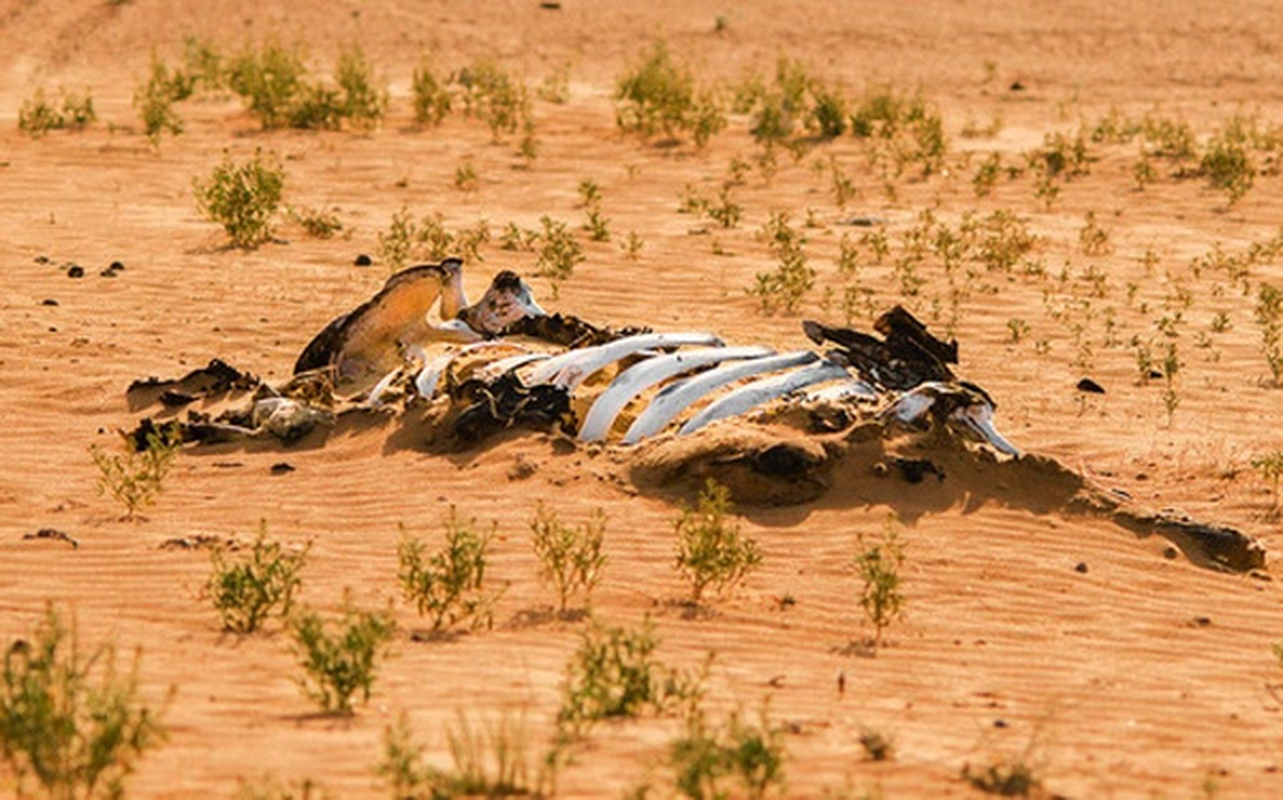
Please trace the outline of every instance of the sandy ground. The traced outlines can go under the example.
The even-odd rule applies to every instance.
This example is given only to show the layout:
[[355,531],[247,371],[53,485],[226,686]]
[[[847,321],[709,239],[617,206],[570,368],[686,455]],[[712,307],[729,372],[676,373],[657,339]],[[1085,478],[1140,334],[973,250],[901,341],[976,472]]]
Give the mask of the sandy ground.
[[[1246,530],[1276,551],[1279,525],[1252,457],[1283,447],[1279,410],[1253,317],[1255,284],[1283,279],[1278,262],[1252,265],[1247,295],[1220,270],[1190,267],[1215,247],[1234,254],[1276,235],[1283,204],[1280,178],[1265,173],[1233,208],[1205,180],[1159,177],[1141,192],[1132,177],[1138,144],[1088,144],[1094,161],[1047,206],[1027,173],[977,199],[970,178],[990,151],[1016,165],[1050,133],[1088,130],[1109,113],[1185,120],[1203,141],[1240,113],[1280,121],[1283,21],[1272,2],[945,2],[563,3],[323,2],[0,1],[0,442],[0,637],[27,636],[49,600],[75,613],[83,639],[141,648],[144,693],[166,709],[170,741],[142,761],[128,792],[141,797],[230,797],[242,780],[315,781],[335,798],[388,795],[376,774],[385,728],[404,711],[434,764],[449,767],[444,730],[463,712],[475,720],[524,715],[536,753],[551,739],[564,666],[579,641],[580,624],[516,622],[552,600],[537,578],[526,525],[541,499],[572,523],[605,509],[609,563],[593,611],[615,625],[655,620],[662,661],[691,669],[713,650],[708,705],[714,714],[768,707],[784,736],[788,796],[977,797],[960,770],[1024,754],[1049,791],[1068,797],[1274,797],[1283,792],[1278,659],[1280,592],[1270,567],[1253,577],[1203,570],[1104,521],[1046,512],[1029,502],[937,504],[907,488],[888,505],[834,492],[808,506],[743,510],[742,528],[761,544],[765,565],[710,615],[686,620],[672,603],[686,592],[672,566],[675,498],[640,495],[616,479],[626,453],[556,451],[545,437],[521,437],[451,459],[388,445],[394,421],[333,437],[323,447],[185,450],[145,521],[120,520],[121,507],[98,495],[90,446],[116,447],[114,430],[134,423],[123,390],[136,377],[179,374],[216,356],[278,381],[314,332],[381,286],[386,267],[354,268],[398,210],[443,214],[447,228],[536,226],[541,215],[580,224],[579,181],[596,181],[615,240],[585,243],[587,259],[553,299],[530,254],[487,245],[467,274],[474,293],[504,267],[526,275],[547,305],[600,322],[714,330],[731,342],[803,347],[798,316],[762,316],[745,289],[775,262],[757,235],[773,210],[812,220],[805,251],[820,277],[802,312],[838,322],[838,243],[851,216],[877,215],[893,244],[927,210],[955,227],[964,213],[1009,210],[1027,220],[1048,277],[979,275],[959,309],[960,371],[998,399],[998,427],[1016,444],[1157,507],[1172,506]],[[759,154],[741,115],[705,149],[651,146],[615,128],[613,83],[646,43],[661,39],[707,83],[770,74],[782,54],[857,95],[881,83],[921,94],[942,112],[950,144],[945,171],[893,179],[894,197],[851,136],[780,159],[769,180],[754,168],[733,191],[744,217],[732,230],[676,211],[687,188],[714,198],[733,161]],[[392,602],[402,630],[369,700],[350,721],[319,717],[293,681],[299,673],[287,635],[227,636],[199,591],[209,572],[208,554],[160,549],[164,539],[201,534],[249,539],[261,523],[283,543],[312,542],[302,602],[330,612],[347,592],[367,607]],[[202,97],[179,105],[187,130],[152,149],[130,104],[152,53],[176,61],[189,34],[229,51],[264,35],[305,44],[315,70],[327,72],[344,43],[359,42],[391,90],[389,119],[375,132],[263,132],[234,98]],[[494,629],[442,643],[413,642],[406,632],[425,625],[396,591],[398,526],[434,541],[449,504],[498,528],[491,578],[506,585]],[[531,168],[480,124],[455,115],[440,128],[416,129],[410,114],[410,73],[425,51],[446,69],[489,57],[532,85],[568,65],[569,102],[534,102],[540,151]],[[190,186],[223,156],[275,151],[286,166],[288,203],[336,210],[346,233],[323,241],[285,223],[278,241],[249,252],[226,248],[223,232],[198,214]],[[657,797],[673,793],[663,759],[680,723],[671,717],[600,726],[558,775],[563,796],[615,796],[650,782]],[[848,642],[870,633],[856,600],[855,537],[879,531],[889,510],[905,520],[907,612],[876,659],[843,654]],[[100,119],[86,131],[32,139],[17,131],[18,108],[37,88],[90,90]],[[1165,341],[1155,323],[1179,311],[1179,404],[1169,425],[1160,381],[1138,386],[1134,341]],[[862,251],[859,281],[882,309],[902,299],[891,266]],[[945,283],[938,259],[919,266],[928,283],[910,304],[936,326]],[[867,730],[894,738],[895,760],[869,764],[858,739]],[[1078,238],[1090,211],[1109,235],[1109,253],[1085,255]],[[859,193],[839,209],[827,174],[830,157],[852,177]],[[44,527],[67,531],[81,546],[22,538]],[[1087,374],[1107,387],[1105,396],[1078,396],[1073,385]],[[468,163],[479,177],[474,190],[456,189],[453,176]],[[635,261],[619,247],[630,231],[645,243]],[[531,478],[511,479],[518,458],[537,465]],[[1024,320],[1029,333],[1012,343],[1011,319]],[[98,273],[116,259],[127,268],[112,279]]]

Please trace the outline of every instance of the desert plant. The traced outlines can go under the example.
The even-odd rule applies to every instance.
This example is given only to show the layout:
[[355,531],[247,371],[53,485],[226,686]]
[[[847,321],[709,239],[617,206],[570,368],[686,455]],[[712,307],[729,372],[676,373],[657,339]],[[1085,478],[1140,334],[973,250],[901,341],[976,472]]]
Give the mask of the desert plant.
[[475,520],[465,521],[460,518],[455,507],[451,506],[445,522],[445,540],[442,549],[428,556],[424,541],[404,536],[398,547],[399,570],[398,575],[404,598],[414,603],[419,613],[430,618],[434,632],[466,622],[471,628],[488,627],[493,623],[493,606],[498,596],[487,592],[484,584],[489,545],[494,535],[494,529],[487,533],[479,533],[474,530]]
[[226,151],[222,162],[216,166],[206,181],[194,180],[193,185],[198,208],[210,220],[221,224],[235,247],[250,249],[270,240],[272,232],[272,218],[280,205],[285,179],[284,169],[274,155],[269,155],[258,149],[252,159],[237,163]]
[[600,189],[596,183],[590,179],[584,179],[579,186],[579,191],[586,218],[583,229],[589,232],[590,239],[594,241],[609,241],[610,237],[609,228],[609,219],[604,216],[601,210],[601,196]]
[[540,503],[537,507],[535,518],[530,523],[533,549],[540,562],[540,578],[554,588],[558,597],[558,612],[564,615],[571,595],[583,593],[586,604],[600,579],[606,558],[602,550],[605,525],[605,513],[600,509],[580,527],[572,528],[561,523],[556,513]]
[[1109,254],[1112,250],[1108,232],[1099,224],[1094,211],[1088,211],[1085,218],[1084,224],[1079,233],[1079,244],[1082,254],[1090,256],[1097,256]]
[[724,228],[732,228],[739,224],[743,211],[742,207],[731,199],[729,186],[724,186],[719,190],[717,203],[706,203],[705,210],[708,216]]
[[460,72],[456,79],[464,90],[465,114],[481,119],[490,128],[493,140],[497,142],[506,134],[516,133],[524,119],[529,118],[531,101],[526,87],[507,73],[493,61],[483,60],[475,63]]
[[271,542],[266,539],[266,524],[264,523],[246,555],[234,556],[221,547],[211,551],[211,574],[204,588],[218,614],[225,630],[243,634],[253,633],[273,614],[286,619],[292,608],[294,596],[302,582],[298,576],[310,549],[310,542],[297,552],[287,552],[279,542]]
[[1262,352],[1265,357],[1272,376],[1273,385],[1277,387],[1283,383],[1283,291],[1271,284],[1262,282],[1258,287],[1257,300],[1254,310],[1254,318],[1260,328],[1262,336]]
[[1177,344],[1174,340],[1165,344],[1165,354],[1160,366],[1164,382],[1163,401],[1167,416],[1167,426],[1172,427],[1174,414],[1180,403],[1180,399],[1176,384],[1176,377],[1182,365],[1178,352]]
[[551,279],[555,282],[569,278],[578,264],[586,259],[582,247],[568,229],[565,223],[545,215],[540,218],[542,229],[539,235],[540,243],[537,255],[536,266],[538,274]]
[[[763,798],[772,789],[780,790],[783,786],[783,729],[771,723],[764,704],[757,724],[747,722],[736,712],[721,726],[713,726],[698,707],[687,716],[682,734],[669,745],[669,761],[674,770],[676,787],[680,794],[693,800],[712,800],[729,797]],[[736,791],[726,789],[728,778],[736,783]]]
[[417,226],[407,209],[403,207],[393,214],[388,230],[377,234],[379,258],[393,271],[399,271],[405,267],[412,253]]
[[703,672],[693,675],[668,668],[653,657],[659,642],[649,617],[640,628],[632,629],[610,626],[595,622],[583,631],[579,648],[567,664],[565,681],[562,686],[562,705],[557,718],[558,725],[566,736],[579,736],[601,719],[620,717],[636,717],[648,710],[661,711],[673,702],[695,702],[701,696],[708,667],[707,660]]
[[644,246],[644,242],[639,234],[635,231],[630,231],[621,248],[629,260],[634,261],[638,258],[640,253]]
[[412,81],[413,107],[414,118],[417,123],[435,126],[441,124],[451,111],[453,100],[447,81],[437,75],[431,63],[425,58],[413,72]]
[[479,184],[478,176],[474,166],[469,160],[456,168],[454,183],[456,188],[462,191],[468,192],[476,190]]
[[772,212],[768,222],[761,231],[761,237],[766,240],[769,248],[780,262],[774,271],[756,273],[754,286],[747,290],[749,294],[758,297],[762,314],[773,314],[781,310],[790,314],[796,313],[806,295],[814,286],[816,274],[814,269],[808,265],[801,234],[789,224],[788,211]]
[[1283,450],[1276,450],[1254,457],[1251,461],[1251,465],[1259,471],[1262,476],[1271,486],[1272,508],[1277,511],[1280,506],[1280,482],[1283,478]]
[[288,49],[273,41],[267,41],[257,49],[248,44],[227,65],[226,77],[228,87],[243,99],[252,114],[256,116],[264,130],[286,127],[291,124],[301,97],[307,91],[306,76],[307,70],[297,49]]
[[141,449],[130,445],[124,453],[110,454],[95,446],[90,453],[100,473],[96,489],[101,496],[109,495],[126,508],[126,518],[134,519],[140,509],[152,505],[163,488],[163,482],[177,455],[181,441],[173,428],[162,428],[146,433],[145,446]]
[[859,597],[860,604],[869,620],[875,626],[874,651],[881,646],[883,630],[901,615],[905,600],[900,587],[904,554],[894,517],[888,517],[879,541],[868,544],[862,533],[858,539],[858,550],[855,563],[862,585]]
[[205,91],[214,91],[226,88],[227,82],[227,66],[225,57],[208,41],[187,35],[184,40],[184,49],[182,73],[191,84],[193,90],[199,88]]
[[1250,190],[1254,182],[1255,168],[1252,162],[1246,135],[1240,120],[1236,120],[1209,141],[1200,163],[1200,169],[1207,177],[1212,187],[1225,192],[1228,206],[1232,207]]
[[460,711],[454,725],[447,726],[446,736],[454,767],[448,772],[425,763],[423,747],[414,741],[407,716],[402,712],[396,724],[387,728],[384,737],[384,758],[375,770],[390,784],[393,796],[399,800],[435,800],[446,797],[471,796],[492,798],[525,795],[550,796],[542,782],[549,776],[541,775],[539,784],[532,786],[529,781],[528,736],[523,717],[515,719],[506,715],[479,728]]
[[335,69],[335,79],[342,93],[341,103],[343,117],[357,128],[368,129],[375,127],[384,117],[388,101],[388,91],[377,86],[375,77],[362,49],[358,45],[342,50]]
[[305,694],[327,712],[350,716],[353,712],[352,698],[360,690],[362,701],[368,701],[377,669],[377,663],[387,652],[387,645],[395,631],[395,624],[390,611],[373,612],[356,609],[345,596],[341,619],[333,626],[329,625],[314,611],[304,611],[291,620],[290,626],[304,675],[299,682]]
[[677,550],[676,567],[691,586],[691,600],[697,604],[702,600],[705,590],[711,588],[719,595],[737,586],[749,574],[760,566],[762,558],[755,540],[741,535],[738,525],[727,519],[732,510],[729,488],[709,478],[700,494],[695,508],[684,507],[675,525]]
[[725,114],[716,95],[710,91],[697,91],[692,73],[674,63],[664,42],[660,41],[618,80],[616,88],[616,122],[621,131],[639,134],[647,139],[661,133],[671,139],[682,133],[691,133],[698,147],[702,147],[725,126]]
[[335,212],[307,207],[297,207],[289,206],[286,211],[291,220],[303,228],[308,235],[316,238],[327,239],[332,237],[337,233],[343,230],[343,224]]
[[144,133],[155,147],[159,144],[162,134],[169,133],[176,136],[184,130],[182,120],[173,109],[173,104],[189,97],[194,89],[195,79],[178,70],[172,70],[162,61],[153,55],[151,63],[151,72],[147,83],[136,90],[133,100],[144,126]]
[[108,641],[86,655],[81,651],[74,621],[69,628],[50,604],[31,638],[15,640],[6,650],[0,694],[0,754],[17,778],[17,797],[27,796],[22,787],[27,776],[33,777],[50,798],[122,797],[124,780],[144,754],[162,744],[167,734],[158,713],[145,703],[139,692],[140,652],[127,673],[118,671],[115,647]]
[[39,138],[51,130],[71,129],[82,130],[97,119],[93,104],[92,96],[86,91],[83,95],[61,91],[62,104],[60,109],[46,98],[43,88],[37,88],[32,96],[24,100],[19,110],[18,121],[18,129],[34,138]]

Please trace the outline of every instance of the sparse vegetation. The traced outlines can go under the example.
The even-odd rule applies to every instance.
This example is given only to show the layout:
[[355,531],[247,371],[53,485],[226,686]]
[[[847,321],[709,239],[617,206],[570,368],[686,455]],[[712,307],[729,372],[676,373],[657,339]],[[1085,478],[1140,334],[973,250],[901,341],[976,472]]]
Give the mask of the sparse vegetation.
[[260,148],[251,159],[238,163],[227,152],[206,181],[194,180],[193,185],[198,208],[205,217],[222,225],[234,246],[245,249],[252,249],[270,240],[272,233],[272,219],[280,205],[285,181],[284,169],[274,155],[264,154]]
[[30,639],[17,639],[6,648],[0,697],[0,754],[15,777],[17,797],[29,796],[22,786],[31,777],[50,798],[112,798],[124,796],[124,780],[147,752],[161,746],[167,735],[159,714],[145,703],[139,688],[140,653],[126,673],[119,670],[114,644],[106,642],[86,653],[81,649],[74,621],[68,626],[51,604]]
[[815,270],[809,266],[803,247],[803,237],[789,222],[788,211],[773,212],[768,222],[762,229],[761,236],[780,262],[774,271],[757,273],[754,286],[747,291],[759,299],[761,312],[768,315],[783,311],[789,314],[797,313],[802,301],[814,286],[816,275]]
[[1276,450],[1254,457],[1251,461],[1251,465],[1260,472],[1262,478],[1268,482],[1271,488],[1272,510],[1278,511],[1280,507],[1280,483],[1283,478],[1283,450]]
[[435,768],[425,763],[423,747],[414,741],[407,716],[403,713],[395,724],[385,729],[383,758],[376,770],[390,785],[394,797],[400,800],[433,800],[437,798],[466,796],[491,798],[528,795],[547,796],[541,775],[539,784],[531,785],[529,776],[528,736],[523,719],[505,715],[479,729],[461,711],[454,726],[447,726],[446,735],[454,768],[448,771]]
[[124,453],[108,453],[96,446],[91,449],[92,458],[100,473],[97,488],[99,495],[110,496],[126,508],[126,518],[135,519],[138,511],[153,504],[163,488],[163,483],[178,453],[180,442],[172,428],[162,428],[145,434],[145,446],[140,450],[130,445]]
[[404,598],[414,603],[419,613],[430,618],[433,632],[467,623],[470,628],[489,627],[493,624],[493,606],[498,596],[488,592],[485,585],[488,550],[495,532],[479,533],[474,529],[475,520],[465,521],[459,517],[456,509],[452,505],[444,523],[445,537],[443,548],[428,556],[425,542],[404,535],[398,549],[399,569],[398,576]]
[[61,104],[60,108],[47,98],[43,88],[37,88],[32,96],[24,100],[19,111],[18,120],[18,129],[34,138],[38,138],[53,130],[82,130],[97,120],[91,95],[87,91],[82,94],[60,90]]
[[681,796],[697,800],[731,797],[763,798],[773,790],[782,791],[784,783],[783,763],[784,757],[782,728],[771,723],[764,705],[757,723],[746,722],[739,713],[733,713],[723,725],[714,726],[698,707],[687,715],[683,733],[669,745],[669,760],[674,770],[676,787]]
[[173,108],[173,104],[189,97],[194,89],[195,79],[178,70],[172,70],[162,61],[153,55],[150,76],[147,83],[137,89],[134,95],[133,104],[137,108],[144,127],[144,133],[154,146],[158,146],[163,134],[168,133],[175,136],[183,131],[183,122]]
[[755,540],[741,535],[738,525],[729,519],[732,509],[729,489],[710,479],[700,494],[695,508],[684,508],[675,525],[677,541],[677,568],[691,587],[691,600],[697,604],[702,601],[706,588],[720,595],[740,584],[748,575],[760,566],[762,558]]
[[697,89],[692,73],[674,62],[665,43],[660,41],[618,80],[616,90],[616,119],[619,130],[649,138],[661,133],[670,139],[684,134],[691,135],[696,145],[702,147],[725,127],[726,119],[722,105],[713,90]]
[[328,713],[350,716],[353,712],[353,699],[359,690],[362,701],[368,701],[377,670],[378,662],[387,652],[387,645],[395,631],[395,624],[390,612],[374,612],[361,610],[352,605],[349,598],[345,598],[340,619],[329,624],[315,611],[306,611],[293,618],[290,625],[304,676],[299,682],[306,695]]
[[422,125],[436,126],[441,124],[451,111],[453,104],[452,94],[449,89],[447,80],[438,76],[431,62],[425,57],[414,71],[412,78],[413,112],[415,121]]
[[536,264],[538,274],[552,280],[554,284],[567,279],[573,274],[575,267],[586,259],[582,247],[565,224],[546,215],[540,218],[542,229],[540,233]]
[[901,615],[905,601],[901,588],[901,571],[904,560],[903,546],[898,535],[898,526],[893,517],[888,517],[879,541],[867,544],[862,533],[858,540],[858,549],[855,564],[862,583],[859,600],[868,620],[875,626],[874,651],[881,647],[883,631]]
[[587,604],[599,580],[607,557],[602,551],[605,526],[605,515],[601,509],[580,527],[574,528],[562,524],[556,513],[540,503],[530,524],[532,546],[540,564],[540,579],[553,587],[558,597],[558,612],[565,616],[571,596],[582,593]]
[[272,614],[286,619],[292,609],[294,597],[302,583],[298,575],[305,562],[311,543],[294,552],[287,551],[279,542],[267,541],[265,522],[248,552],[242,556],[233,555],[224,547],[215,548],[211,553],[212,572],[206,584],[205,590],[218,614],[225,630],[243,634],[254,633]]
[[648,710],[661,712],[670,702],[695,701],[703,692],[703,675],[691,675],[671,669],[656,661],[653,654],[659,643],[648,618],[640,628],[631,629],[609,626],[595,622],[583,632],[579,648],[567,665],[562,691],[562,705],[557,718],[559,727],[569,736],[580,736],[599,720],[620,717],[635,717]]
[[1266,359],[1271,375],[1273,385],[1277,387],[1283,384],[1283,290],[1269,283],[1261,283],[1258,289],[1254,317],[1261,331],[1262,341],[1262,352]]

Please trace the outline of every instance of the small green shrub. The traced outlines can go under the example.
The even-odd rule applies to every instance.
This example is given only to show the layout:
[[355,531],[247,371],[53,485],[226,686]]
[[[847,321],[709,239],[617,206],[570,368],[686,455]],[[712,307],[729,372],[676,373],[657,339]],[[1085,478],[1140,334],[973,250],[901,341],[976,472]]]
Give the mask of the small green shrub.
[[288,207],[287,212],[290,219],[303,228],[308,235],[315,238],[328,239],[343,230],[343,225],[337,214],[331,211],[307,207]]
[[248,553],[243,556],[232,556],[223,547],[211,551],[211,574],[206,584],[205,590],[219,616],[225,630],[243,634],[254,633],[271,614],[285,619],[291,611],[295,593],[302,584],[298,575],[305,562],[311,544],[296,552],[286,552],[280,543],[267,541],[265,522]]
[[452,108],[452,97],[447,80],[438,76],[429,60],[425,57],[412,74],[413,111],[415,121],[422,125],[439,126],[449,114]]
[[1232,207],[1253,187],[1255,171],[1249,150],[1249,144],[1242,120],[1236,118],[1227,128],[1209,141],[1200,163],[1200,169],[1207,177],[1212,187],[1225,192],[1228,206]]
[[162,61],[152,55],[151,72],[147,83],[137,89],[132,102],[138,110],[144,129],[145,134],[154,146],[158,145],[163,134],[167,133],[176,136],[183,131],[183,122],[173,108],[173,104],[189,97],[194,89],[195,79],[179,70],[172,70]]
[[69,630],[51,604],[30,640],[18,639],[6,648],[0,694],[0,754],[17,778],[17,796],[24,797],[23,782],[31,775],[50,798],[123,797],[123,782],[140,758],[163,743],[167,734],[158,713],[145,704],[138,689],[141,655],[136,655],[128,673],[118,672],[115,647],[110,643],[101,644],[86,656],[80,648],[74,622]]
[[1272,284],[1262,282],[1258,287],[1256,304],[1254,310],[1254,318],[1261,331],[1262,339],[1262,352],[1265,357],[1275,386],[1283,385],[1283,291]]
[[606,558],[602,550],[605,526],[605,513],[599,509],[593,517],[577,529],[561,524],[556,513],[540,503],[537,507],[535,518],[530,522],[532,547],[540,563],[539,575],[542,580],[553,587],[558,597],[558,612],[565,615],[571,595],[583,593],[587,605],[593,590],[599,582]]
[[405,599],[414,602],[419,614],[430,617],[433,632],[465,623],[474,629],[482,626],[489,627],[493,622],[493,606],[498,597],[487,592],[484,584],[489,546],[495,532],[480,534],[473,529],[476,520],[466,522],[460,519],[456,509],[451,506],[445,525],[445,541],[441,550],[428,556],[424,542],[404,535],[398,547],[399,572],[398,576]]
[[720,595],[741,583],[745,577],[760,566],[762,557],[755,541],[741,535],[738,525],[727,519],[732,509],[729,489],[709,479],[699,496],[696,508],[684,508],[675,525],[677,544],[676,567],[691,586],[693,602],[699,604],[708,588]]
[[60,91],[62,102],[60,109],[47,99],[42,88],[37,88],[33,96],[24,100],[19,110],[18,129],[36,139],[53,130],[82,130],[97,119],[91,95],[86,91],[83,95]]
[[193,185],[198,208],[210,220],[221,224],[235,247],[251,249],[269,240],[272,234],[272,219],[280,205],[285,181],[284,169],[274,155],[266,155],[259,148],[252,159],[242,162],[235,161],[226,152],[222,162],[214,168],[207,181],[194,180]]
[[375,77],[362,49],[358,45],[342,50],[336,66],[335,79],[342,94],[341,103],[343,118],[359,129],[371,129],[377,126],[384,117],[388,103],[388,91],[377,86]]
[[145,435],[146,445],[141,451],[131,446],[122,454],[109,454],[96,446],[91,449],[92,458],[100,473],[97,488],[99,495],[109,495],[126,508],[127,519],[134,519],[138,511],[153,504],[163,488],[163,482],[177,455],[181,443],[173,429],[163,428]]
[[305,93],[307,69],[297,49],[287,49],[274,41],[267,41],[258,48],[248,45],[228,63],[226,75],[228,87],[246,102],[251,113],[257,117],[264,130],[287,127],[291,123],[300,97]]
[[459,714],[455,725],[447,726],[446,735],[454,768],[450,771],[440,770],[425,763],[423,747],[414,741],[407,716],[403,712],[396,724],[385,729],[383,761],[377,767],[377,773],[386,780],[397,800],[436,800],[440,798],[465,796],[490,798],[529,795],[543,797],[552,795],[542,776],[539,784],[532,786],[529,780],[528,734],[523,720],[504,716],[480,729],[463,714]]
[[551,279],[555,282],[567,279],[573,274],[575,267],[586,259],[581,245],[574,237],[564,222],[555,220],[546,215],[540,218],[542,229],[539,235],[540,244],[537,254],[536,266],[538,274]]
[[875,649],[881,646],[883,630],[901,615],[905,600],[900,588],[901,580],[900,572],[904,561],[903,546],[898,537],[897,525],[893,517],[888,517],[880,541],[867,545],[862,533],[857,541],[859,549],[855,562],[862,584],[859,602],[876,631],[873,645]]
[[703,694],[704,673],[691,675],[668,668],[654,658],[654,651],[660,643],[648,618],[639,629],[608,626],[595,622],[583,632],[579,648],[567,665],[562,691],[562,705],[557,718],[558,726],[568,735],[579,736],[601,719],[638,716],[647,710],[661,711],[674,702],[695,702]]
[[305,675],[299,682],[306,695],[329,713],[348,715],[353,713],[352,697],[360,690],[362,701],[368,701],[377,669],[377,663],[387,652],[387,645],[395,633],[395,623],[390,612],[373,612],[358,610],[345,598],[341,619],[333,626],[327,625],[320,615],[311,611],[301,613],[289,623]]
[[1283,478],[1283,450],[1274,450],[1274,451],[1255,457],[1251,460],[1251,464],[1271,486],[1272,508],[1278,510],[1280,506],[1280,483]]
[[699,147],[705,146],[710,139],[726,126],[725,113],[715,93],[710,90],[697,90],[693,74],[674,62],[665,43],[660,41],[618,80],[616,87],[616,122],[621,131],[649,138],[661,133],[670,139],[690,133]]
[[802,301],[815,285],[816,271],[808,265],[803,246],[803,236],[789,224],[788,211],[772,212],[768,222],[761,231],[761,236],[780,262],[774,271],[756,273],[754,286],[746,291],[759,298],[761,312],[768,315],[783,311],[789,314],[797,313]]
[[[784,784],[783,761],[783,728],[771,724],[764,706],[757,725],[744,721],[739,713],[735,713],[721,726],[713,727],[698,708],[687,716],[684,733],[669,745],[669,761],[674,770],[676,787],[680,794],[693,800],[712,800],[729,797],[763,798],[773,789],[781,792]],[[733,781],[735,790],[727,789],[727,783]]]
[[530,100],[527,88],[492,61],[482,60],[461,71],[456,80],[462,86],[466,114],[482,120],[490,128],[493,140],[499,142],[505,134],[516,134],[523,120],[529,117]]

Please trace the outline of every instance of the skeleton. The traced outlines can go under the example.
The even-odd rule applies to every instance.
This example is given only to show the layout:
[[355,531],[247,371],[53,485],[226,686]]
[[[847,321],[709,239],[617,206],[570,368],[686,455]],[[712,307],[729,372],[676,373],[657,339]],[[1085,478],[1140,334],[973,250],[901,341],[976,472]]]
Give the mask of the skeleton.
[[[755,345],[728,345],[712,333],[697,331],[654,333],[642,328],[613,330],[541,309],[526,283],[510,271],[498,274],[478,304],[469,304],[462,288],[462,261],[451,259],[398,272],[371,301],[334,320],[306,347],[288,384],[272,388],[217,361],[176,381],[148,379],[130,387],[131,409],[158,402],[172,409],[199,398],[253,391],[248,404],[218,415],[191,410],[176,435],[197,442],[261,441],[289,444],[323,435],[348,415],[397,414],[433,439],[424,446],[466,448],[506,428],[533,427],[612,449],[631,465],[629,476],[637,486],[716,478],[738,484],[737,501],[801,503],[827,492],[835,466],[881,476],[896,472],[913,484],[933,475],[942,487],[948,471],[956,498],[990,493],[1003,469],[1048,482],[1046,501],[1068,510],[1103,515],[1143,537],[1157,532],[1174,542],[1194,560],[1219,569],[1248,570],[1264,564],[1264,551],[1250,536],[1165,513],[1137,509],[1127,498],[1086,485],[1080,475],[1040,456],[1025,456],[994,427],[995,402],[981,387],[955,377],[958,343],[940,341],[900,306],[877,318],[874,335],[805,321],[804,334],[824,351],[804,349],[783,353]],[[145,417],[130,437],[139,448],[158,424]],[[910,440],[908,447],[883,445],[898,438]],[[435,305],[439,323],[428,317]]]

